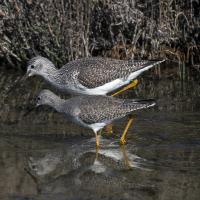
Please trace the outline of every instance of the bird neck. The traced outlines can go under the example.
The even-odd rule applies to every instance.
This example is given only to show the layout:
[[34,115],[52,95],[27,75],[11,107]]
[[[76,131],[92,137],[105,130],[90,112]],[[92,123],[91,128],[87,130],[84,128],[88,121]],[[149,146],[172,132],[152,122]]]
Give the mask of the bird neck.
[[55,95],[52,99],[51,98],[48,104],[49,106],[54,108],[56,111],[61,112],[62,112],[64,103],[65,103],[65,100],[60,98],[61,97],[59,97]]
[[52,84],[54,84],[58,82],[59,80],[59,70],[54,67],[50,67],[52,68],[48,68],[45,72],[45,76],[43,77],[47,80],[46,81]]

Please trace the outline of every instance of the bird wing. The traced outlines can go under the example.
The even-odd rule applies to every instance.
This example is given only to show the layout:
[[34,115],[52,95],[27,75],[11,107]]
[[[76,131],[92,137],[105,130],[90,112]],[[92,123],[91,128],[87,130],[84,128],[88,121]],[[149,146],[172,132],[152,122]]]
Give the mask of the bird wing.
[[81,112],[80,111],[79,117],[84,123],[89,124],[105,122],[111,121],[118,116],[122,116],[122,111],[118,108],[120,108],[120,104],[121,102],[111,98],[105,98],[101,96],[97,97],[95,96],[93,97],[92,95],[92,98],[85,99],[81,104],[79,108],[80,108]]
[[79,117],[83,122],[87,124],[112,122],[113,120],[121,118],[132,112],[132,111],[148,107],[151,105],[153,105],[152,101],[145,100],[128,100],[118,99],[113,97],[103,96],[91,96],[84,99],[82,98],[80,102],[79,108],[81,112],[79,113]]
[[157,61],[135,60],[130,60],[126,61],[122,60],[118,60],[106,58],[90,57],[92,58],[87,58],[75,61],[78,63],[79,68],[79,72],[78,79],[79,83],[88,88],[95,88],[120,78],[126,78],[132,73],[139,70],[151,65],[153,65],[157,63]]

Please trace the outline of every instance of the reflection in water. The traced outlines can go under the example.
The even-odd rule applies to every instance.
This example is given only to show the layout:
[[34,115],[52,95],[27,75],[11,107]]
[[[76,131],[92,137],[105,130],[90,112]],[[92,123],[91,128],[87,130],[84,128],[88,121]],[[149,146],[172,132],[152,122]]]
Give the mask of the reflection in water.
[[39,176],[44,176],[49,174],[56,169],[58,165],[61,161],[60,157],[57,156],[60,156],[56,153],[54,154],[50,154],[48,153],[43,156],[45,157],[38,158],[37,156],[37,159],[31,156],[28,159],[28,165],[31,170],[32,171]]
[[[69,151],[66,156],[66,151],[63,150],[59,152],[55,151],[51,152],[46,152],[44,155],[39,152],[39,155],[35,152],[31,155],[28,156],[27,161],[29,172],[34,175],[43,178],[53,173],[55,178],[56,171],[59,167],[59,175],[63,174],[68,172],[64,166],[68,164],[68,171],[71,166],[71,169],[77,169],[83,166],[85,170],[91,170],[96,173],[106,173],[107,171],[111,171],[115,169],[127,169],[136,168],[145,169],[143,166],[147,161],[134,154],[127,151],[127,146],[120,146],[116,143],[112,143],[108,140],[103,139],[103,143],[108,143],[107,145],[102,147],[95,150],[91,147],[95,146],[91,143],[94,141],[90,139],[86,141],[82,144],[76,145],[72,145],[71,155],[69,155]],[[69,168],[69,161],[72,164]],[[69,156],[67,160],[65,160],[67,155]],[[72,160],[68,160],[70,156]]]
[[[72,192],[78,189],[83,190],[90,186],[95,192],[95,188],[94,184],[99,187],[104,187],[104,184],[109,184],[110,189],[108,190],[115,191],[117,181],[121,187],[124,187],[130,184],[125,171],[132,169],[136,166],[138,168],[147,164],[148,162],[133,153],[133,149],[128,145],[124,148],[120,148],[118,144],[110,140],[103,139],[104,144],[102,148],[96,151],[93,144],[93,139],[86,139],[79,141],[77,145],[75,140],[71,143],[67,143],[64,141],[46,143],[46,141],[42,140],[26,138],[20,138],[16,137],[8,138],[3,137],[1,140],[1,148],[8,149],[4,152],[8,151],[14,159],[18,158],[15,168],[20,163],[22,170],[14,169],[21,177],[27,177],[28,181],[28,187],[35,191],[34,194],[44,194],[48,193],[53,194],[59,193],[64,194],[70,191],[72,196],[76,197],[77,194]],[[14,186],[12,194],[16,194],[21,193]],[[20,189],[22,186],[26,191],[27,185],[20,185]],[[1,188],[3,192],[6,192],[5,188]],[[1,171],[7,171],[7,166],[6,168]],[[11,161],[10,165],[16,164],[12,162]],[[20,145],[25,143],[25,147]],[[37,147],[42,147],[45,149],[40,149]],[[108,183],[104,181],[110,181]],[[3,162],[5,161],[2,157]]]
[[173,193],[175,188],[177,192],[173,196],[181,200],[184,193],[190,194],[192,190],[192,198],[185,199],[195,199],[199,194],[199,167],[200,161],[199,157],[200,149],[199,145],[191,147],[177,145],[165,146],[162,145],[143,147],[133,145],[133,143],[128,143],[125,148],[121,147],[112,140],[103,139],[104,145],[96,152],[93,143],[93,139],[59,139],[48,138],[48,140],[43,138],[17,137],[4,137],[0,138],[0,179],[1,177],[0,185],[1,193],[12,197],[20,195],[21,197],[34,199],[42,196],[42,199],[54,199],[57,194],[61,200],[65,196],[74,199],[101,199],[102,195],[108,199],[115,198],[130,199],[134,196],[138,199],[156,199],[162,196],[163,199],[168,199],[168,196]]

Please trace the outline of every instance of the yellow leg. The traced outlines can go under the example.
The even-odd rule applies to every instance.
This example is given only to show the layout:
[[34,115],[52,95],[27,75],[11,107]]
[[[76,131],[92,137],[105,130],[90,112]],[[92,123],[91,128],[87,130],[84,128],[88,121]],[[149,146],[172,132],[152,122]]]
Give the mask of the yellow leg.
[[[121,89],[110,96],[115,96],[131,88],[133,88],[138,84],[138,80],[136,79],[132,81],[131,82],[131,83]],[[111,125],[107,125],[109,126],[106,126],[106,133],[112,133],[112,129]]]
[[125,140],[127,132],[133,121],[133,117],[130,117],[128,120],[128,122],[126,126],[120,139],[120,145],[124,145],[126,142],[126,140]]
[[113,131],[112,127],[113,129],[113,125],[112,124],[108,124],[105,128],[106,135],[107,134],[111,134]]
[[96,139],[96,147],[98,148],[100,144],[99,141],[99,134],[97,133],[95,133]]
[[115,96],[129,89],[134,87],[138,84],[138,80],[136,79],[132,81],[131,82],[131,83],[124,87],[120,90],[116,92],[113,94],[111,95],[114,96]]
[[95,161],[98,160],[99,147],[100,146],[96,146],[96,152]]
[[127,153],[124,145],[121,145],[120,148],[122,152],[124,160],[125,165],[127,168],[131,168],[131,167]]

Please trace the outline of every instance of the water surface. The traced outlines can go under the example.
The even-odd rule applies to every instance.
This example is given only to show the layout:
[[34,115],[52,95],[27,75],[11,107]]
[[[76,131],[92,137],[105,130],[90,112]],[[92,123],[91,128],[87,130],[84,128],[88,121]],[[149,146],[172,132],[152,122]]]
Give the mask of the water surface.
[[126,146],[120,147],[118,143],[121,133],[126,122],[126,118],[115,122],[113,134],[109,135],[103,132],[101,140],[101,148],[96,153],[94,135],[92,131],[78,126],[68,121],[60,114],[47,107],[38,108],[24,118],[23,114],[35,104],[33,98],[42,88],[48,88],[40,78],[32,78],[15,86],[8,95],[9,90],[18,82],[22,75],[20,74],[2,71],[0,75],[1,79],[0,86],[1,99],[0,120],[0,198],[14,200],[29,199],[33,200],[38,199],[46,200],[61,199],[140,199],[144,200],[155,199],[161,200],[181,199],[191,200],[200,198],[200,112],[200,89],[199,78],[192,75],[181,81],[178,74],[171,73],[172,66],[166,66],[161,73],[152,78],[153,72],[144,73],[144,78],[139,80],[140,84],[135,91],[131,90],[119,97],[126,98],[140,97],[157,99],[157,106],[145,111],[134,113],[134,123],[129,131]]

